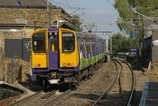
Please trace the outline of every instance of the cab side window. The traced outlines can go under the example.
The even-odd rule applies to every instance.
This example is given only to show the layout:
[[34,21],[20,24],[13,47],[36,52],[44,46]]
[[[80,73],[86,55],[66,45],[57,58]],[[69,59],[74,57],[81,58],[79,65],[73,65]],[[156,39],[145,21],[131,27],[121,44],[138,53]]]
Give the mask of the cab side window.
[[75,49],[75,38],[73,34],[74,33],[69,33],[63,32],[62,35],[62,51],[65,52],[73,52]]

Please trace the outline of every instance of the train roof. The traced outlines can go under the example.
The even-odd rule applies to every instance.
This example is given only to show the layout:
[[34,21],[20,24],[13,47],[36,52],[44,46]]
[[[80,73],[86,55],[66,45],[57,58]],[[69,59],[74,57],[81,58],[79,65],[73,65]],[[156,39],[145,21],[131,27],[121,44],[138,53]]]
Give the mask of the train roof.
[[[75,34],[80,38],[88,38],[97,39],[95,38],[100,39],[104,39],[102,37],[96,34],[87,32],[79,32],[72,30],[77,33]],[[60,29],[66,29],[71,30],[73,29],[65,28],[40,28],[35,30],[38,30],[36,31],[41,30],[47,30],[51,32],[56,32]]]
[[101,39],[103,38],[97,35],[98,34],[94,34],[87,32],[76,32],[77,36],[80,38],[90,38],[94,39],[93,38]]

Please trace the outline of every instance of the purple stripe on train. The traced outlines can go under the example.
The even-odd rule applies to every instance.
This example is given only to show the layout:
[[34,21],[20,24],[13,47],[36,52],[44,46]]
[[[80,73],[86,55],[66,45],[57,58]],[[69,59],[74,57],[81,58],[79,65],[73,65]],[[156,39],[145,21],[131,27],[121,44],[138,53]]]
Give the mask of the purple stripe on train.
[[34,74],[41,73],[46,73],[50,71],[47,69],[32,69],[32,73]]
[[74,72],[72,71],[76,72],[79,71],[79,64],[77,67],[66,69],[59,69],[59,71],[69,71]]
[[[39,74],[46,73],[47,73],[51,70],[49,69],[32,69],[33,74],[36,74],[41,73]],[[68,71],[72,72],[76,72],[79,71],[79,64],[78,66],[74,68],[64,69],[54,69],[62,72],[63,71],[67,71],[68,73]]]

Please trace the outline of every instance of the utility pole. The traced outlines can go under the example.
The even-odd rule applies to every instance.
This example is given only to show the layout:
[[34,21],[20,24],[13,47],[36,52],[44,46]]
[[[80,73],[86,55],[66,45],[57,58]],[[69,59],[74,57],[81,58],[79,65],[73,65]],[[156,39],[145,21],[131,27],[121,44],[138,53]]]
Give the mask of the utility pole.
[[49,0],[47,0],[47,8],[48,20],[48,27],[51,27],[51,6]]
[[[149,17],[137,11],[136,12],[136,8],[132,8],[132,11],[137,14],[138,14],[139,18],[140,18],[141,16],[141,37],[138,39],[141,40],[139,39],[143,40],[143,18],[146,19],[147,19],[153,22],[154,23],[158,24],[158,20],[157,22],[156,20]],[[139,56],[143,55],[142,54],[141,52],[142,46],[142,44],[139,43]],[[139,19],[139,20],[140,20],[140,19]]]

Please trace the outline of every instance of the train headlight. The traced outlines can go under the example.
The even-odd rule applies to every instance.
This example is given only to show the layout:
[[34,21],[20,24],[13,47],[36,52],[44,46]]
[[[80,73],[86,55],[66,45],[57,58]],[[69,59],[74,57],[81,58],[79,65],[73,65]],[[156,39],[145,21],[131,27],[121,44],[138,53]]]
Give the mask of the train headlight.
[[74,65],[75,64],[71,63],[71,66],[74,67]]
[[66,63],[63,63],[63,66],[66,67],[67,66]]
[[39,65],[35,64],[34,63],[34,67],[37,67]]

